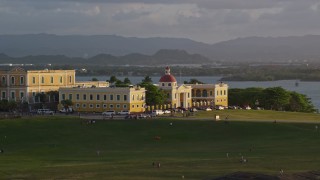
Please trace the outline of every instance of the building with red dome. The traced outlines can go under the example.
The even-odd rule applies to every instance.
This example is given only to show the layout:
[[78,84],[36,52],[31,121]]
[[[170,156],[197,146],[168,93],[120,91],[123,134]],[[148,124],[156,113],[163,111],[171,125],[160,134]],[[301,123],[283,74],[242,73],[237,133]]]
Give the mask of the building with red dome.
[[159,88],[163,90],[167,93],[167,98],[168,96],[167,102],[171,108],[175,108],[180,107],[187,108],[197,106],[195,107],[202,106],[228,106],[228,85],[221,82],[217,84],[186,84],[178,85],[175,77],[171,73],[169,67],[165,67],[165,75],[162,76],[159,81]]
[[160,78],[159,83],[159,88],[165,91],[167,94],[168,100],[167,98],[167,103],[173,108],[181,107],[186,108],[192,107],[191,90],[191,86],[183,85],[178,86],[176,78],[170,73],[170,68],[167,66],[165,69],[165,75]]

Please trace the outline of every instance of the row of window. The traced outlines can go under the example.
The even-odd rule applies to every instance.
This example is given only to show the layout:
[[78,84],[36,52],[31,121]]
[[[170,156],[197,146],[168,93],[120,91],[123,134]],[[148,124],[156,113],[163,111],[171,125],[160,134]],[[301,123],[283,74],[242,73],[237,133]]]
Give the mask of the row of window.
[[[15,80],[15,76],[11,76],[10,79],[10,83],[11,85],[15,85],[16,84]],[[25,80],[24,76],[20,76],[20,85],[24,85],[25,81]],[[2,81],[1,81],[3,85],[6,85],[7,84],[6,77],[7,76],[2,76]]]
[[[76,94],[74,98],[74,95],[72,94],[68,94],[68,99],[72,101],[75,98],[75,100],[80,100],[80,98],[82,98],[81,100],[94,100],[98,101],[102,100],[107,101],[107,100],[112,101],[116,100],[117,101],[122,101],[120,100],[127,101],[128,99],[128,95],[116,95],[112,94],[106,95],[96,94],[95,96],[92,94],[86,95],[88,94],[82,94],[82,96],[79,95],[81,94]],[[134,101],[136,97],[136,100],[144,100],[144,96],[142,95],[132,95],[131,100]],[[66,94],[61,94],[62,101],[66,99]],[[107,99],[108,98],[110,99]]]
[[[168,86],[171,86],[173,84],[169,83],[168,82]],[[165,86],[165,83],[162,83],[162,86]],[[174,86],[176,86],[176,83],[173,83]]]
[[[207,90],[202,90],[204,91],[198,90],[196,90],[195,94],[196,92],[196,97],[207,97],[208,95],[208,94]],[[216,93],[217,96],[222,95],[227,95],[227,91],[225,90],[219,90],[221,91],[217,90]],[[211,91],[209,91],[210,96],[214,95],[213,94],[213,92]]]
[[[115,104],[117,105],[111,104],[109,104],[109,108],[112,109],[116,107],[117,109],[121,108],[121,106],[120,104]],[[88,104],[88,107],[91,108],[101,108],[101,105],[100,104],[96,104],[94,107],[94,104]],[[82,104],[82,105],[78,103],[76,104],[76,108],[81,108],[79,107],[86,108],[87,108],[87,104]],[[127,109],[128,108],[127,104],[124,104],[122,107],[123,109]],[[141,106],[139,105],[131,105],[132,108],[136,108],[134,107],[138,108]],[[106,104],[102,104],[102,108],[108,108],[108,105]],[[142,105],[141,107],[143,107]]]
[[[16,92],[15,91],[11,91],[10,93],[10,97],[8,98],[12,99],[15,99],[16,97]],[[1,97],[2,99],[6,99],[7,97],[7,93],[4,91],[1,92]],[[21,99],[24,98],[24,92],[20,92],[20,97]]]
[[[16,84],[15,81],[15,76],[11,76],[10,79],[10,83],[11,85],[15,85]],[[24,76],[20,76],[20,85],[24,85],[25,81],[25,80]],[[6,83],[6,76],[2,76],[2,81],[1,81],[4,86]],[[53,84],[54,82],[54,78],[52,75],[50,78],[50,83]],[[43,84],[45,83],[45,79],[43,75],[41,78],[41,83]],[[32,83],[35,84],[36,82],[36,77],[32,77]],[[61,83],[63,83],[63,78],[64,77],[60,76],[59,81]],[[72,76],[69,76],[69,82],[72,83]]]
[[[44,84],[45,82],[45,77],[43,76],[41,76],[41,83]],[[53,84],[54,82],[54,78],[52,75],[50,78],[50,83]],[[32,77],[32,83],[35,84],[36,82],[36,77]],[[61,75],[59,78],[59,82],[62,83],[63,83],[63,78]],[[72,76],[69,76],[69,83],[72,83]]]

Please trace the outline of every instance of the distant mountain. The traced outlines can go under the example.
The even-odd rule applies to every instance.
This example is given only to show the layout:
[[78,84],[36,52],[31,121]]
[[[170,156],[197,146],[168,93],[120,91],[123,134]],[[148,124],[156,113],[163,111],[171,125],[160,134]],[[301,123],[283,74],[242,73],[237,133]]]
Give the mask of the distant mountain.
[[[115,61],[113,56],[121,57],[124,62],[128,61],[128,56],[136,61],[153,61],[151,56],[156,53],[160,53],[158,57],[163,57],[162,62],[170,62],[170,51],[165,51],[166,55],[160,51],[162,49],[180,49],[192,54],[200,54],[214,61],[231,61],[235,62],[252,61],[259,61],[263,62],[267,61],[312,60],[317,61],[320,57],[320,35],[293,36],[285,37],[251,37],[241,38],[217,43],[212,45],[191,40],[184,38],[146,38],[124,37],[113,35],[96,35],[92,36],[76,35],[67,35],[63,36],[46,34],[35,34],[31,35],[0,35],[0,53],[4,53],[13,57],[44,55],[62,55],[70,57],[92,58],[102,61],[106,58]],[[104,57],[100,54],[109,54],[109,57]],[[61,59],[67,58],[62,56]],[[197,59],[194,55],[193,59]]]
[[10,57],[4,54],[0,54],[0,63],[22,64],[70,64],[74,64],[81,65],[79,64],[88,65],[135,65],[159,65],[182,64],[208,64],[213,62],[205,57],[198,54],[190,54],[183,50],[160,50],[153,55],[146,55],[135,53],[122,56],[115,56],[108,54],[101,54],[94,56],[90,58],[69,57],[62,55],[43,55],[35,56],[15,57],[17,58]]
[[211,52],[214,57],[218,59],[230,60],[235,61],[268,61],[291,60],[318,60],[320,56],[320,50],[319,52],[320,42],[320,35],[307,35],[305,36],[300,36],[278,37],[254,37],[240,38],[223,42],[217,43],[211,46]]
[[28,35],[0,35],[0,53],[4,53],[10,56],[17,57],[31,55],[65,55],[71,57],[91,57],[100,54],[111,54],[117,56],[122,56],[127,54],[136,53],[151,55],[160,50],[161,49],[182,49],[187,51],[190,53],[195,53],[194,49],[204,49],[209,46],[203,43],[181,38],[146,38],[124,37],[113,35],[95,35],[91,36],[79,35],[67,35],[63,36],[46,34],[30,34]]

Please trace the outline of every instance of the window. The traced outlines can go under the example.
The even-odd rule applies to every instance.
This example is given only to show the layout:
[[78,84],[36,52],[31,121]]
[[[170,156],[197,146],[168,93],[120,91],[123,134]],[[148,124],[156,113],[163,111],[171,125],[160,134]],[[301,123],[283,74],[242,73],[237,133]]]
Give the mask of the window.
[[86,100],[87,98],[86,94],[83,94],[83,100]]
[[132,108],[134,108],[134,105],[132,105]]
[[114,107],[113,104],[110,104],[109,107],[112,108]]
[[24,98],[24,92],[20,92],[20,97],[21,99]]
[[144,100],[144,96],[142,94],[141,100]]
[[52,78],[50,79],[52,84],[54,83],[54,77],[50,77]]
[[91,93],[89,96],[90,101],[91,100],[93,100],[93,95]]
[[24,76],[20,76],[20,85],[23,85],[24,83]]
[[14,85],[15,83],[15,77],[12,76],[11,79],[11,85]]
[[165,86],[164,82],[163,84],[162,82],[162,86]]
[[113,101],[113,95],[110,95],[110,101]]
[[43,75],[41,78],[41,83],[45,83],[43,82],[45,81]]
[[190,98],[190,93],[188,93],[188,98]]
[[105,104],[103,104],[103,108],[107,108],[107,105]]
[[124,95],[123,99],[124,97],[124,101],[127,101],[127,95]]
[[79,108],[80,106],[81,105],[77,103],[76,106],[76,108]]
[[93,108],[93,104],[89,104],[89,108]]
[[6,83],[6,77],[4,76],[2,76],[2,84],[5,85]]
[[137,96],[137,100],[140,100],[140,96],[138,94]]
[[217,96],[219,95],[219,91],[216,92]]
[[123,106],[124,109],[127,109],[127,105],[125,103]]
[[106,101],[107,99],[107,94],[106,96],[105,94],[103,99]]
[[11,98],[14,99],[15,99],[15,92],[11,92]]
[[60,76],[60,83],[63,83],[63,78],[64,77]]
[[117,95],[116,97],[117,101],[120,101],[120,95]]
[[82,104],[82,107],[85,108],[86,108],[86,104]]
[[168,83],[168,86],[171,86],[171,83]]
[[7,92],[3,91],[1,96],[3,100],[4,99],[6,98],[6,93]]
[[132,100],[134,100],[134,95],[132,95]]
[[35,84],[36,82],[36,77],[32,77],[32,83]]
[[100,108],[100,104],[96,104],[96,108]]
[[71,84],[72,80],[72,76],[69,77],[69,81]]
[[220,90],[220,95],[222,95],[222,90]]
[[96,96],[96,100],[100,100],[100,95],[98,93]]
[[139,107],[139,105],[135,105],[137,106],[138,109]]
[[224,90],[224,95],[226,95],[226,90]]
[[69,100],[72,100],[72,94],[69,94]]
[[119,108],[120,108],[120,104],[117,104],[116,107]]
[[36,92],[32,92],[32,96],[35,97],[36,96]]
[[65,94],[62,94],[62,100],[65,100]]
[[210,96],[212,96],[213,92],[211,90],[210,92]]
[[76,100],[79,100],[80,99],[80,95],[78,94],[76,94]]

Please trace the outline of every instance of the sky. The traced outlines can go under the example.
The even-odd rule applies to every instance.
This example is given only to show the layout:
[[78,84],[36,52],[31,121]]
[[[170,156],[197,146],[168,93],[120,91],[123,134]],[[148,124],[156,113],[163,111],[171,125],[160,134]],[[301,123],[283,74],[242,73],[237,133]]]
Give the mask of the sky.
[[320,35],[320,0],[0,0],[0,34],[34,34],[43,33],[63,35],[117,35],[129,37],[169,37],[188,38],[199,42],[212,43],[243,37],[254,36],[272,37],[285,36],[299,36],[311,34]]

